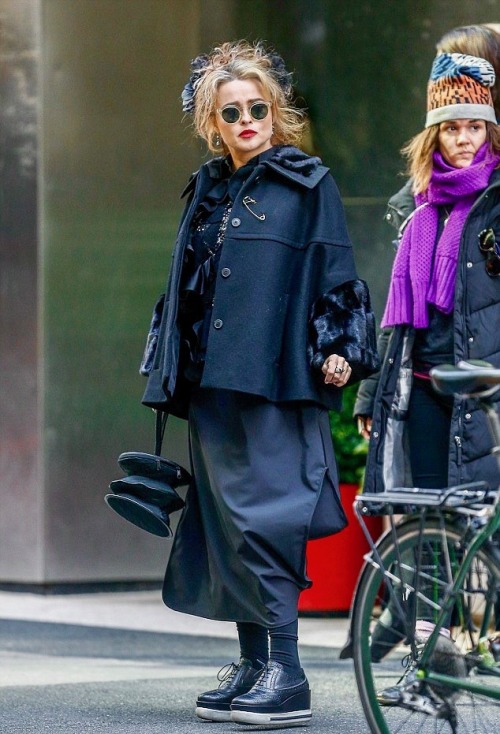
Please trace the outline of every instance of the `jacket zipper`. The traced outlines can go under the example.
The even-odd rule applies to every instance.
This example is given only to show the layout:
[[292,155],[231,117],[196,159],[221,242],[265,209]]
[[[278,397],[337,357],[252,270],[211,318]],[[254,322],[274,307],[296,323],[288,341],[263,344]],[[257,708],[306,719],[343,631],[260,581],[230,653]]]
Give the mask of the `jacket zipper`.
[[457,450],[457,457],[458,479],[458,483],[462,482],[461,481],[462,473],[462,441],[461,436],[455,434],[454,439]]
[[[466,252],[464,252],[464,236],[472,214],[475,210],[489,194],[492,191],[496,188],[500,188],[500,181],[498,181],[484,191],[471,208],[463,225],[459,252],[462,254],[460,265],[463,288],[462,289],[462,312],[464,320],[466,316],[466,290],[465,286],[466,270],[466,263],[467,261]],[[466,340],[465,345],[467,349],[466,359],[469,357],[468,338],[466,334]]]
[[[466,316],[466,290],[465,285],[467,256],[464,251],[465,239],[465,233],[471,216],[475,209],[477,208],[493,189],[500,187],[500,182],[495,182],[494,186],[489,186],[481,195],[473,205],[470,210],[463,226],[460,245],[460,252],[463,253],[460,264],[462,280],[462,313],[465,321]],[[462,440],[461,435],[455,435],[454,440],[456,446],[457,454],[458,483],[462,478]],[[461,433],[462,427],[462,420],[463,404],[461,403],[458,407],[459,412],[458,423],[459,432]],[[469,358],[468,340],[468,336],[466,335],[465,347],[467,352],[465,356]]]

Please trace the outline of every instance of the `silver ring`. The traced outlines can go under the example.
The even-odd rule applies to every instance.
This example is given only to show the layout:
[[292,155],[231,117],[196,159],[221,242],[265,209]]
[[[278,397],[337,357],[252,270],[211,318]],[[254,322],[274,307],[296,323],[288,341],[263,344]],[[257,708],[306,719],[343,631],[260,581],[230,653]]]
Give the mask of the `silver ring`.
[[344,368],[338,366],[335,368],[335,372],[338,373],[342,373],[344,372]]

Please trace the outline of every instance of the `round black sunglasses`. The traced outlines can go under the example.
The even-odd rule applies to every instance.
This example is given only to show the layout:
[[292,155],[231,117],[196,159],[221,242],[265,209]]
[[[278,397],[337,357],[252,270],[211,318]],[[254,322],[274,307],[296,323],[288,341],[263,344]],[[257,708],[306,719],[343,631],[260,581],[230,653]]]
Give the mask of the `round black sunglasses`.
[[[241,108],[235,105],[227,105],[216,110],[218,112],[226,123],[233,124],[238,123],[243,114]],[[267,117],[271,103],[269,102],[262,102],[258,101],[251,104],[248,110],[252,118],[257,121],[261,121]]]

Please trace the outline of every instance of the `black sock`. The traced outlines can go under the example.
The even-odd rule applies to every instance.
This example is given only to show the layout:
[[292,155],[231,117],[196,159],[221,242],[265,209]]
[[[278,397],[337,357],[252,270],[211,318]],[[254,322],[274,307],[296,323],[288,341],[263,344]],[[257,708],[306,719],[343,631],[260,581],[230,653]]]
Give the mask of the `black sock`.
[[237,628],[240,646],[240,652],[241,656],[251,661],[254,668],[259,668],[269,660],[269,653],[268,632],[266,628],[255,623],[251,623],[237,622]]
[[281,663],[289,673],[299,673],[301,667],[298,652],[298,619],[286,625],[270,629],[269,631],[270,641],[270,659],[277,662]]

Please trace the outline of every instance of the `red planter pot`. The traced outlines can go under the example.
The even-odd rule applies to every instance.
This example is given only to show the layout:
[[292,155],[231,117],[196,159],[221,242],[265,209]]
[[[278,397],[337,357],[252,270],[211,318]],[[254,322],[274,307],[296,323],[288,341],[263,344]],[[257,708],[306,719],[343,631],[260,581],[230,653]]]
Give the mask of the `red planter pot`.
[[[309,541],[306,552],[307,564],[307,574],[313,583],[312,587],[302,592],[299,601],[299,613],[330,613],[345,614],[349,612],[355,586],[363,561],[363,556],[369,548],[367,541],[353,511],[353,501],[360,488],[356,485],[341,484],[340,489],[343,506],[349,522],[348,526],[338,534],[318,540]],[[372,537],[377,538],[382,532],[382,517],[367,518],[367,523]]]

